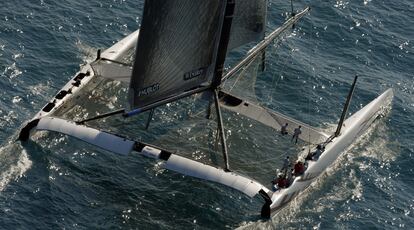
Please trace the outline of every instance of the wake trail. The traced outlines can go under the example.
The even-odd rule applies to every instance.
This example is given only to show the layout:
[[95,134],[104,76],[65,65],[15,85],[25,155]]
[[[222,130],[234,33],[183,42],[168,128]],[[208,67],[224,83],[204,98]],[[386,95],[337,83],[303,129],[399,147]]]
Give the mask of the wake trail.
[[[27,151],[17,142],[9,141],[0,147],[0,192],[4,191],[7,187],[10,182],[17,181],[32,167],[33,162],[29,158]],[[88,46],[78,41],[76,45],[79,49],[81,54],[81,58],[84,63],[81,63],[81,66],[94,60],[96,53],[96,49]],[[32,138],[39,138],[40,134],[33,133]],[[17,136],[13,135],[12,140]]]
[[29,158],[27,152],[18,144],[13,142],[9,142],[4,146],[0,148],[0,192],[4,190],[10,182],[14,181],[18,181],[24,174],[27,170],[31,168],[33,162]]

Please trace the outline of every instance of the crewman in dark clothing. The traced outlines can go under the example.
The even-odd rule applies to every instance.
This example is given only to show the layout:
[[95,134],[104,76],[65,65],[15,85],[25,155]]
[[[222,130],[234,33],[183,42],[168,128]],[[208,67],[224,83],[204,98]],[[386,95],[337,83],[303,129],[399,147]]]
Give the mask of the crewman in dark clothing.
[[279,188],[286,188],[288,183],[286,178],[282,176],[280,176],[279,178],[278,176],[277,184]]
[[291,165],[290,160],[288,155],[284,160],[283,163],[283,165],[281,170],[284,174],[285,175],[286,175],[288,168],[292,166]]
[[313,153],[312,158],[312,159],[316,161],[316,159],[317,161],[324,150],[324,148],[320,145],[318,145],[316,151]]
[[295,144],[297,143],[299,136],[302,132],[301,130],[301,126],[299,124],[299,127],[294,129],[294,131],[291,141],[295,140]]
[[303,174],[305,170],[304,164],[300,161],[296,161],[298,162],[294,165],[294,174],[295,176],[299,176]]

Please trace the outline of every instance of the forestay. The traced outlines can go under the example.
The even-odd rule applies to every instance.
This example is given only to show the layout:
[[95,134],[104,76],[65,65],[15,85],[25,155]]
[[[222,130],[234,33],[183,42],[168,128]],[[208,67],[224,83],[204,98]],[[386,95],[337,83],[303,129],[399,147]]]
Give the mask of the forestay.
[[185,0],[146,0],[140,33],[129,91],[130,108],[139,108],[184,92],[202,85],[208,85],[213,76],[217,50],[226,1],[216,0],[203,1]]

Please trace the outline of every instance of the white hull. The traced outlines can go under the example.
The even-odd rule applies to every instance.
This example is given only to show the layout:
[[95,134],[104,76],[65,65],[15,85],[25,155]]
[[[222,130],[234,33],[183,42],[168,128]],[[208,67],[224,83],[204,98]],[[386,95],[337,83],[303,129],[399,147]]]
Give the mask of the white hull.
[[266,187],[255,181],[249,178],[230,172],[204,164],[171,153],[171,152],[139,142],[135,141],[113,134],[99,130],[58,118],[50,117],[45,117],[40,119],[35,130],[44,130],[57,132],[71,136],[111,152],[123,155],[129,154],[133,151],[137,152],[143,156],[164,161],[161,167],[186,175],[222,184],[240,191],[251,197],[255,196],[262,190],[268,194],[272,193]]
[[335,138],[325,146],[325,150],[317,161],[309,161],[308,167],[303,175],[296,178],[292,184],[287,188],[275,192],[271,198],[272,200],[271,208],[272,212],[276,211],[280,209],[304,190],[322,173],[338,158],[343,151],[347,148],[359,137],[365,132],[370,125],[377,117],[379,112],[385,107],[388,107],[393,97],[393,89],[389,89],[363,108],[354,114],[344,122],[341,135]]

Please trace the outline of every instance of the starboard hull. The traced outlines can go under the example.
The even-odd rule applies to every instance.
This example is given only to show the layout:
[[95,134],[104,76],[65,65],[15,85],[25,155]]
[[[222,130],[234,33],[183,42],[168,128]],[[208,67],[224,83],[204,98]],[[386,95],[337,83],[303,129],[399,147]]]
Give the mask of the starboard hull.
[[393,97],[393,89],[389,89],[350,117],[344,122],[341,135],[333,139],[325,145],[325,150],[317,161],[309,161],[308,167],[303,175],[295,178],[292,184],[288,188],[279,190],[271,195],[272,203],[270,206],[272,214],[276,212],[282,208],[312,184],[329,166],[333,164],[346,149],[359,137],[364,134],[372,123],[384,109],[390,105]]

